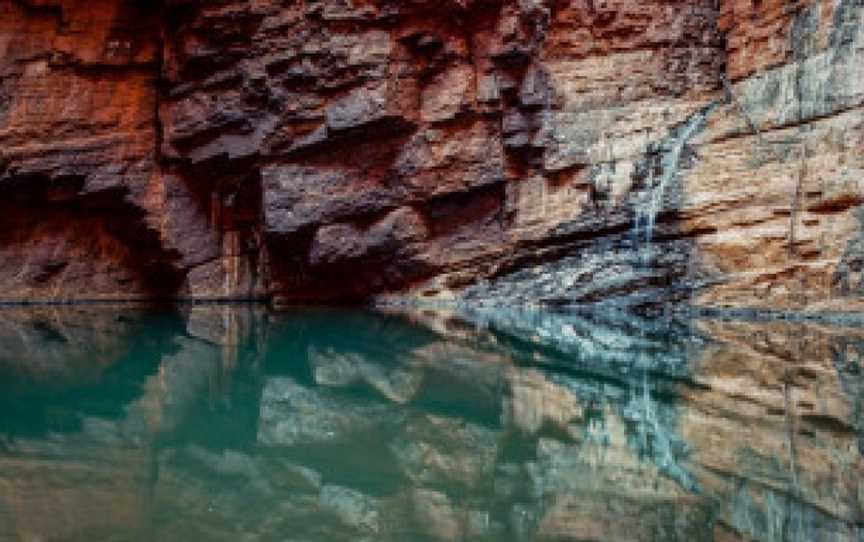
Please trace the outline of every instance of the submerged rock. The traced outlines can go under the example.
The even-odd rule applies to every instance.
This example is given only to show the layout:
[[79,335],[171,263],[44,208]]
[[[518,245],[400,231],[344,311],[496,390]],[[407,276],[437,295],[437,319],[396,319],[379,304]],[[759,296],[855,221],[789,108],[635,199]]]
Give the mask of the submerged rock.
[[372,534],[380,531],[378,504],[376,500],[355,490],[343,487],[329,485],[322,487],[319,498],[319,503],[322,510],[333,514],[343,523],[361,533]]
[[331,395],[319,390],[303,386],[289,378],[270,378],[262,391],[258,436],[258,441],[265,446],[295,446],[344,441],[383,425],[394,422],[401,416],[386,405],[367,402],[357,402]]

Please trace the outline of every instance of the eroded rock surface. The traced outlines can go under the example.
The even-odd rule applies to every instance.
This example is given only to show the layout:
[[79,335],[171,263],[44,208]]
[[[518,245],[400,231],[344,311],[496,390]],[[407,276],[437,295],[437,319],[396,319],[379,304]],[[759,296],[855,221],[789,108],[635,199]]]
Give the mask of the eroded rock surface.
[[642,308],[675,301],[717,307],[857,311],[862,297],[862,179],[864,175],[864,7],[856,0],[759,1],[701,0],[592,2],[580,0],[409,2],[386,0],[261,1],[1,0],[0,5],[0,283],[2,300],[173,298],[273,298],[283,302],[367,299],[384,294],[405,298],[613,305]]

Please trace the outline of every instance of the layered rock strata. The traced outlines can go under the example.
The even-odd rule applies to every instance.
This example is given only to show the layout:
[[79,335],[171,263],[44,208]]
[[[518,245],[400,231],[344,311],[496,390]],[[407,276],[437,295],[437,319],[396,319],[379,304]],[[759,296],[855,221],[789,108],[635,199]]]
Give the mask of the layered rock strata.
[[864,97],[864,7],[856,0],[763,1],[703,0],[648,1],[482,0],[431,3],[378,0],[264,1],[0,0],[0,296],[4,301],[45,300],[188,298],[204,299],[271,298],[284,302],[364,300],[384,295],[435,300],[510,301],[645,307],[675,301],[705,306],[857,311],[861,300],[862,104]]

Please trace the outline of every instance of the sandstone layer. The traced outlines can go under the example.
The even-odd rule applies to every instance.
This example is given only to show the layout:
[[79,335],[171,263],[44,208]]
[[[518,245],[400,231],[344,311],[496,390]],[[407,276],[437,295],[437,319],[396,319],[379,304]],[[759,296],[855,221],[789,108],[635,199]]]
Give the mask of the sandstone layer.
[[710,307],[852,311],[860,308],[864,289],[864,191],[864,7],[859,0],[754,1],[730,0],[456,0],[441,2],[381,0],[256,1],[0,0],[0,301],[111,299],[272,299],[282,302],[358,301],[372,298],[592,304],[644,307],[675,301]]

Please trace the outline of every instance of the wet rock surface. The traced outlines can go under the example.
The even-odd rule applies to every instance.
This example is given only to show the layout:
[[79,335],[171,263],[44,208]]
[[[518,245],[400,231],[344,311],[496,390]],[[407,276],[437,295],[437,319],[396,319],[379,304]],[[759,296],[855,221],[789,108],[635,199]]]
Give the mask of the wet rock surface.
[[279,303],[335,301],[461,299],[487,304],[606,305],[646,311],[677,304],[774,310],[859,311],[862,188],[864,9],[857,0],[819,1],[652,0],[647,2],[530,1],[404,2],[385,0],[298,2],[223,0],[216,2],[50,1],[1,0],[0,19],[0,301],[108,299],[271,299]]
[[[621,314],[486,309],[389,313],[328,309],[269,312],[251,307],[192,306],[170,314],[97,309],[54,309],[50,320],[66,333],[65,351],[56,345],[51,356],[75,360],[59,383],[56,372],[33,369],[46,364],[35,349],[2,362],[3,382],[17,393],[0,395],[0,540],[127,540],[444,540],[821,540],[861,540],[862,409],[861,362],[864,334],[860,328],[773,320],[642,320]],[[2,311],[3,321],[23,333],[0,335],[6,345],[45,325],[45,311]],[[92,361],[79,360],[81,342],[98,343],[102,328],[126,321],[122,342],[115,333]],[[42,334],[35,342],[57,341]]]

